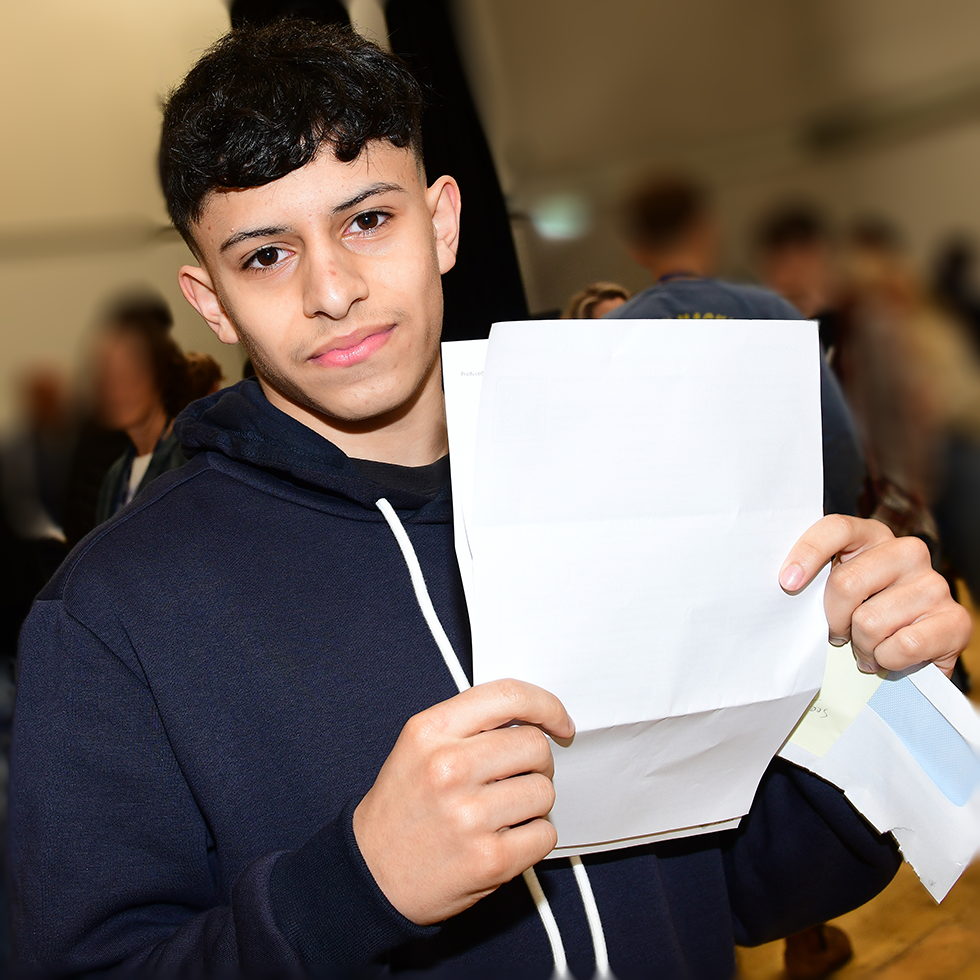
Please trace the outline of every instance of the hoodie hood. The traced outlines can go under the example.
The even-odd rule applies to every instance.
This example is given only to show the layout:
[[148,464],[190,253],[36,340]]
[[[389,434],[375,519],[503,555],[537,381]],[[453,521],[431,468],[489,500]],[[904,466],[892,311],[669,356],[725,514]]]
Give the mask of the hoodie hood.
[[285,481],[351,501],[377,514],[376,500],[385,496],[397,510],[420,510],[430,506],[441,515],[448,506],[451,495],[447,484],[433,501],[409,491],[381,486],[361,474],[348,456],[331,442],[268,402],[256,378],[250,378],[192,403],[175,419],[174,430],[188,459],[205,452],[217,453],[231,460],[274,475]]

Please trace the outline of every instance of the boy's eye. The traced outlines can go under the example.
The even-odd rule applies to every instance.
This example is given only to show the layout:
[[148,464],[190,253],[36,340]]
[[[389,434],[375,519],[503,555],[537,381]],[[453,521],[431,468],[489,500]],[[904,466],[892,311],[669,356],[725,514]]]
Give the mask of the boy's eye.
[[271,246],[259,250],[252,256],[252,261],[263,267],[268,267],[274,265],[279,259],[281,249]]
[[378,211],[369,211],[361,214],[354,218],[350,226],[351,231],[369,232],[377,229],[387,220],[388,216],[386,213]]

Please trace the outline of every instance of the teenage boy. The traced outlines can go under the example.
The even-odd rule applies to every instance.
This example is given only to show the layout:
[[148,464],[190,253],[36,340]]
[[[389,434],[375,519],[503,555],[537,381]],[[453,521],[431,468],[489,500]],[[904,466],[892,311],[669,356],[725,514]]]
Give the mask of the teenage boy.
[[[774,762],[739,831],[588,857],[582,867],[544,859],[555,843],[551,753],[544,732],[568,738],[574,724],[552,694],[515,680],[483,685],[459,693],[430,629],[433,609],[465,673],[470,674],[468,626],[454,553],[439,349],[442,274],[454,265],[460,193],[450,176],[424,186],[418,134],[419,89],[400,63],[355,36],[294,21],[230,34],[205,55],[170,99],[165,114],[160,166],[170,211],[199,262],[179,270],[183,293],[224,342],[243,342],[258,376],[195,406],[177,425],[190,459],[84,541],[40,598],[25,629],[14,741],[11,811],[16,956],[21,967],[47,973],[304,973],[418,971],[414,976],[549,976],[557,969],[628,977],[730,977],[734,942],[761,942],[859,905],[887,884],[900,861],[892,841],[873,832],[834,788],[788,765]],[[966,619],[916,541],[896,541],[879,525],[843,518],[821,521],[796,545],[780,574],[783,587],[795,592],[836,554],[826,600],[831,633],[851,639],[866,669],[932,658],[948,669],[967,639]]]

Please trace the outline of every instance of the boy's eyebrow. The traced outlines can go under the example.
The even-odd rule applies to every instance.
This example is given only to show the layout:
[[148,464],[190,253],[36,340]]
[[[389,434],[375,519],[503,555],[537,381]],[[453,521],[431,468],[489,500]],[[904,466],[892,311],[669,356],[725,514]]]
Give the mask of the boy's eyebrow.
[[[342,202],[331,209],[331,214],[336,215],[356,207],[371,197],[380,194],[390,192],[404,192],[405,188],[399,184],[380,182],[368,187],[358,194],[346,201]],[[286,233],[291,229],[284,226],[276,226],[243,230],[231,236],[220,245],[219,252],[224,252],[252,238],[272,237]]]
[[239,244],[250,239],[264,237],[272,237],[286,233],[289,229],[284,226],[277,226],[273,227],[250,229],[243,230],[231,236],[220,245],[219,251],[222,253]]
[[378,194],[389,192],[404,192],[405,188],[399,184],[380,182],[370,186],[352,198],[333,207],[331,213],[336,215],[355,207],[362,203],[369,198]]

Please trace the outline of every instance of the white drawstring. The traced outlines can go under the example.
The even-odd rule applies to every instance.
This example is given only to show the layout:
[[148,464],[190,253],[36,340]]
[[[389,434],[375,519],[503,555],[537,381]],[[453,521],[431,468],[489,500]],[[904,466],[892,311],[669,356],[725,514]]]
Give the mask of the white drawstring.
[[579,855],[571,856],[570,861],[585,910],[592,938],[596,963],[594,980],[613,980],[613,974],[611,973],[601,919],[587,871]]
[[[387,499],[381,498],[376,501],[376,505],[385,518],[401,551],[409,572],[418,605],[458,690],[462,692],[471,686],[433,606],[418,559],[407,533]],[[593,943],[596,965],[594,980],[615,980],[610,970],[601,920],[585,867],[579,856],[570,859],[585,910]],[[553,980],[567,980],[571,977],[563,944],[557,922],[533,868],[528,868],[522,875],[545,930],[550,945],[555,966]]]
[[429,594],[419,562],[407,533],[390,504],[384,497],[376,501],[376,505],[384,516],[400,548],[409,571],[410,577],[419,607],[459,692],[466,690],[471,686],[436,613]]
[[558,925],[553,913],[535,872],[533,867],[524,871],[522,876],[524,880],[546,932],[551,949],[554,962],[554,971],[552,980],[567,980],[570,976],[565,952]]

